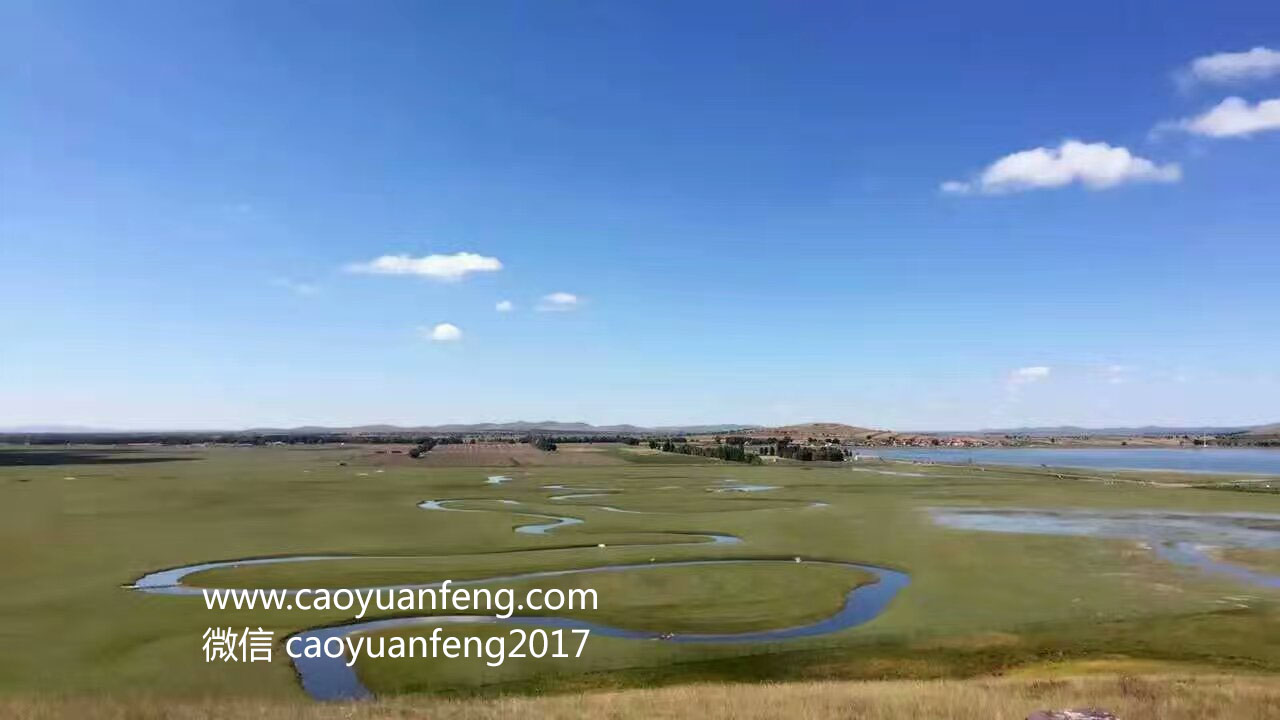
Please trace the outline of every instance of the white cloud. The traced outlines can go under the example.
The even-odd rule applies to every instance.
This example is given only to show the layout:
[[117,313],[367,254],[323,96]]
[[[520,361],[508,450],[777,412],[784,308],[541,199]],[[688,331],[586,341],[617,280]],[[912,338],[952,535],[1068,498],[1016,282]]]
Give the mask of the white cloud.
[[540,311],[565,311],[575,309],[580,303],[580,299],[577,295],[566,292],[556,292],[543,296],[536,309]]
[[1022,385],[1038,382],[1045,379],[1051,375],[1051,368],[1047,366],[1030,366],[1016,369],[1009,374],[1008,379],[1008,383],[1013,386]]
[[1190,64],[1187,74],[1191,80],[1207,83],[1229,84],[1264,79],[1274,76],[1280,75],[1280,52],[1266,47],[1259,46],[1243,52],[1225,52],[1197,58]]
[[950,194],[999,194],[1037,189],[1062,187],[1078,182],[1091,190],[1100,190],[1131,182],[1175,182],[1181,179],[1181,168],[1176,164],[1158,165],[1150,160],[1136,156],[1124,147],[1114,147],[1102,142],[1094,143],[1066,140],[1057,148],[1041,147],[1014,153],[996,160],[971,181],[948,181],[941,184],[940,191]]
[[1113,364],[1102,367],[1102,374],[1104,379],[1108,384],[1119,385],[1127,383],[1130,379],[1135,368],[1131,366],[1120,364]]
[[511,312],[514,308],[514,304],[508,300],[501,300],[495,304],[495,310],[502,313]]
[[277,287],[283,288],[298,296],[308,296],[317,294],[320,290],[319,286],[313,283],[295,281],[288,278],[277,278],[271,282]]
[[433,341],[440,342],[454,342],[459,341],[462,337],[462,332],[460,328],[450,323],[440,323],[430,327],[420,327],[419,330],[423,336]]
[[1163,123],[1156,128],[1156,132],[1168,129],[1182,130],[1191,133],[1215,138],[1236,137],[1246,137],[1258,132],[1280,129],[1280,98],[1259,101],[1256,105],[1251,105],[1241,97],[1228,97],[1215,107],[1196,117],[1168,123]]
[[459,252],[451,255],[436,254],[419,257],[413,257],[406,254],[394,255],[384,255],[367,262],[350,264],[346,268],[348,272],[368,274],[393,275],[416,275],[447,281],[458,281],[470,273],[481,272],[491,272],[501,270],[503,266],[499,259],[466,252]]

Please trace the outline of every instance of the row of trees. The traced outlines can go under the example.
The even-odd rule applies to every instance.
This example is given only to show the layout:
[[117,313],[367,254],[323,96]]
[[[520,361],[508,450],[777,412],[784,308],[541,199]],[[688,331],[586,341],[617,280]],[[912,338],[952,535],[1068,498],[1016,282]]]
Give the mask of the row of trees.
[[760,455],[753,453],[748,453],[743,445],[737,444],[726,444],[704,445],[685,442],[676,442],[668,439],[660,443],[655,440],[649,441],[650,448],[659,449],[665,452],[670,452],[696,456],[709,457],[727,461],[754,464],[761,464]]
[[818,461],[841,462],[847,457],[846,451],[838,445],[814,446],[792,444],[789,438],[784,438],[767,445],[746,446],[747,438],[729,437],[713,445],[704,445],[689,443],[679,439],[649,440],[649,448],[670,452],[718,458],[724,460],[757,464],[761,462],[760,455],[771,455],[799,461]]
[[[605,435],[596,434],[590,435],[552,434],[539,436],[546,437],[557,443],[624,443],[630,445],[639,445],[642,441],[635,436],[617,434]],[[526,435],[522,441],[529,442],[532,435]]]
[[553,452],[557,450],[557,444],[553,438],[546,436],[538,436],[532,438],[530,442],[534,447],[542,451]]
[[410,457],[417,458],[429,451],[438,445],[453,444],[463,444],[464,440],[459,437],[428,437],[418,439],[416,446],[409,451]]
[[777,456],[800,461],[818,461],[841,462],[845,459],[847,453],[839,446],[823,446],[817,447],[789,445],[777,447]]

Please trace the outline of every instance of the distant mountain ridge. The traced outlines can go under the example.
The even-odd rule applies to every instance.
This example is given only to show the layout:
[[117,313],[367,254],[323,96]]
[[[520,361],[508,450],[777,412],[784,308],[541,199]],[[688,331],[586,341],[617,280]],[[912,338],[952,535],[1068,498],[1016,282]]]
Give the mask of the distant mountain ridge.
[[754,429],[759,426],[744,424],[724,424],[659,426],[649,427],[626,424],[598,426],[582,422],[545,421],[520,421],[500,423],[449,424],[426,426],[401,426],[384,424],[342,427],[308,426],[289,428],[253,428],[242,432],[265,434],[287,433],[292,434],[318,434],[337,433],[356,434],[387,433],[456,433],[460,434],[494,432],[542,432],[594,434],[663,433],[700,434]]
[[0,427],[0,435],[57,435],[102,434],[132,435],[166,433],[178,435],[189,434],[327,435],[528,433],[532,432],[592,435],[662,434],[707,435],[737,433],[754,437],[778,436],[859,439],[874,437],[1017,435],[1030,437],[1207,435],[1280,436],[1280,423],[1245,426],[1158,426],[1120,427],[1043,426],[955,431],[894,431],[852,426],[839,423],[817,422],[778,426],[733,423],[689,425],[640,426],[632,424],[593,425],[588,422],[526,421],[403,426],[391,424],[372,424],[352,426],[328,426],[312,425],[283,428],[261,427],[235,430],[219,429],[193,430],[125,430],[64,424],[36,424],[20,426]]
[[1247,436],[1280,436],[1280,423],[1274,423],[1272,424],[1252,427],[1244,434]]
[[802,439],[811,437],[818,438],[838,438],[843,440],[858,439],[863,439],[888,432],[863,427],[851,426],[846,424],[825,422],[811,422],[783,426],[748,428],[743,434],[755,438],[780,437],[789,437]]
[[0,434],[42,434],[46,435],[105,434],[117,434],[121,435],[170,433],[174,435],[223,433],[228,434],[295,434],[352,434],[440,433],[446,434],[538,432],[572,434],[662,434],[697,434],[753,430],[759,425],[726,423],[721,424],[654,426],[650,427],[624,424],[598,426],[582,422],[547,421],[520,421],[501,423],[486,423],[403,426],[391,424],[373,424],[353,426],[326,426],[312,425],[283,428],[277,427],[260,427],[241,429],[167,430],[163,429],[129,430],[71,425],[33,425],[0,427]]
[[[1221,435],[1237,433],[1246,433],[1253,434],[1259,431],[1268,431],[1261,434],[1273,434],[1280,431],[1280,424],[1260,426],[1157,426],[1089,428],[1077,426],[1047,426],[994,429],[983,429],[975,432],[982,434],[999,434],[1037,436],[1078,436],[1082,435],[1095,436],[1103,435],[1120,436],[1193,435]],[[932,432],[928,434],[952,434]]]

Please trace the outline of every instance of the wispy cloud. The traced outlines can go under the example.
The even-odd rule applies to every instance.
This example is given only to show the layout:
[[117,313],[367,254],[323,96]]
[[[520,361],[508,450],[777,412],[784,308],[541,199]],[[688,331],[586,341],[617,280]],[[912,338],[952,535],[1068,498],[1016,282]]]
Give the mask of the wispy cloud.
[[543,312],[552,311],[565,311],[572,310],[579,306],[581,300],[577,295],[566,292],[554,292],[542,297],[536,309]]
[[458,281],[473,273],[499,271],[503,266],[499,259],[468,252],[459,252],[454,254],[437,254],[415,257],[406,254],[392,255],[384,255],[367,262],[355,263],[346,266],[346,270],[353,273],[387,275],[414,275],[446,281]]
[[289,278],[280,277],[273,280],[272,285],[282,288],[298,296],[309,296],[317,294],[320,290],[319,286],[313,283],[296,281]]
[[1280,129],[1280,98],[1264,100],[1252,105],[1241,97],[1228,97],[1216,106],[1198,116],[1181,120],[1162,123],[1155,128],[1154,134],[1172,130],[1179,130],[1198,135],[1217,138],[1248,137],[1256,133]]
[[1016,369],[1010,373],[1007,379],[1007,383],[1012,386],[1019,386],[1039,382],[1049,377],[1052,371],[1050,367],[1046,366],[1030,366]]
[[501,300],[495,304],[495,309],[497,312],[504,313],[510,312],[514,310],[514,304],[508,300]]
[[998,159],[969,181],[952,180],[942,183],[939,189],[944,193],[957,195],[976,194],[992,195],[1039,189],[1059,188],[1077,183],[1091,190],[1109,189],[1125,183],[1150,182],[1176,182],[1181,179],[1181,168],[1176,164],[1160,165],[1152,161],[1132,154],[1126,147],[1114,147],[1104,142],[1088,143],[1068,139],[1056,147],[1040,147],[1014,153]]
[[1120,385],[1127,383],[1130,379],[1135,368],[1129,365],[1117,364],[1106,365],[1102,369],[1102,376],[1107,384]]
[[1263,46],[1259,46],[1243,52],[1223,52],[1197,58],[1191,62],[1187,68],[1177,74],[1179,81],[1184,84],[1204,83],[1209,84],[1237,84],[1280,76],[1280,52]]
[[426,338],[436,342],[454,342],[459,341],[462,337],[462,332],[460,328],[450,323],[440,323],[430,327],[425,326],[419,327],[419,332]]

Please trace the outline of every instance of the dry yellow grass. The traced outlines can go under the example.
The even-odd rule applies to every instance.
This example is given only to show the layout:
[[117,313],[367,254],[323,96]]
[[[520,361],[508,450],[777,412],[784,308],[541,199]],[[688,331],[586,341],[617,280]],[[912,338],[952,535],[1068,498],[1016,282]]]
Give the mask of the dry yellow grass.
[[263,720],[368,720],[430,718],[442,720],[489,720],[497,718],[544,718],[551,720],[587,717],[621,720],[693,718],[747,720],[794,718],[858,720],[945,718],[952,720],[1020,720],[1033,710],[1091,706],[1109,709],[1123,720],[1259,720],[1280,718],[1280,679],[1264,676],[1111,676],[1040,679],[1011,678],[935,681],[830,682],[747,685],[711,684],[553,696],[476,699],[407,698],[355,704],[281,703],[246,700],[168,701],[157,698],[78,698],[0,699],[0,716],[17,720],[214,720],[224,718],[255,718]]

